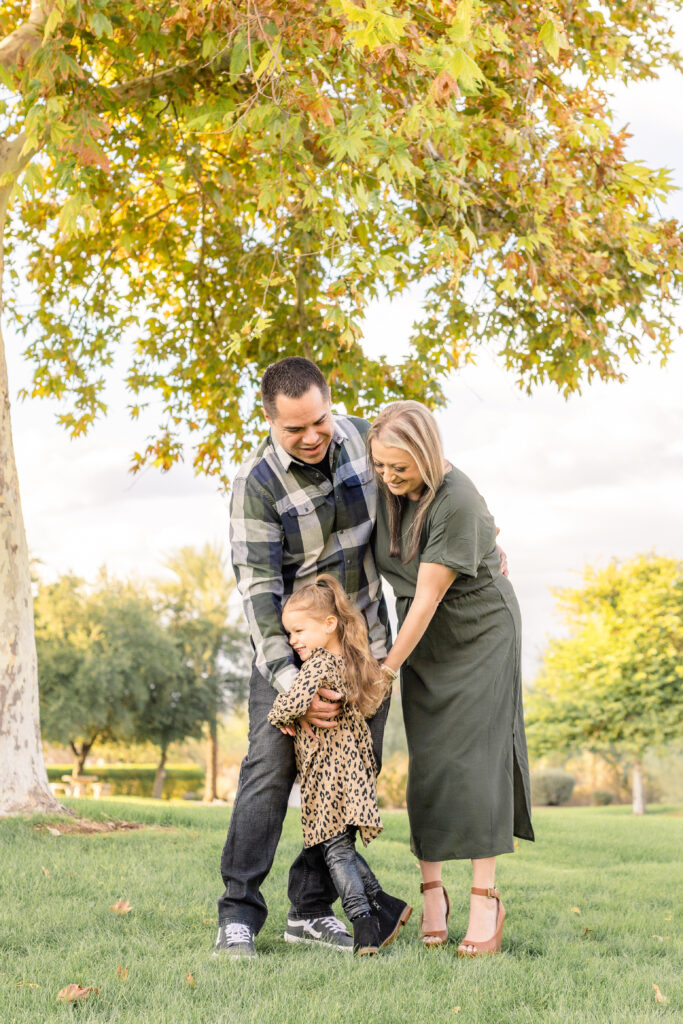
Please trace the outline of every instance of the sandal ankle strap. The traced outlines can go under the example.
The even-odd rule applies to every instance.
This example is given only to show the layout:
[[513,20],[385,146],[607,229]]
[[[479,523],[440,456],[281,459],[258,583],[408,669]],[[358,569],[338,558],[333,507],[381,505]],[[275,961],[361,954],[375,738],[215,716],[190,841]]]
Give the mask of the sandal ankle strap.
[[491,899],[500,899],[500,893],[495,887],[483,888],[471,887],[471,893],[476,895],[485,896]]
[[424,882],[420,884],[420,892],[436,888],[443,888],[443,884],[441,880],[438,881]]

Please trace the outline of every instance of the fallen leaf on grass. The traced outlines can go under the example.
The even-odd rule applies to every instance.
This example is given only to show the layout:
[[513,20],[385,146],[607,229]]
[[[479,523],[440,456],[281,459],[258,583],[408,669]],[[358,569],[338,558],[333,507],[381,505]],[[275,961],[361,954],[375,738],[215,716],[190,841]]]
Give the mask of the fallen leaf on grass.
[[657,984],[653,983],[654,993],[654,998],[656,1002],[664,1004],[668,1002],[668,1000],[666,996],[662,994]]
[[587,927],[583,929],[582,935],[585,936],[589,934],[592,933],[593,929]]
[[40,988],[39,984],[31,982],[22,981],[17,983],[16,987]]
[[516,838],[513,842],[513,849],[516,850],[518,849],[519,845],[519,843],[517,839]]
[[653,934],[651,937],[656,940],[660,942],[664,942],[664,937],[660,935]]
[[663,919],[666,921],[672,921],[673,917],[674,916],[670,913]]
[[49,826],[46,826],[46,831],[53,836],[57,837],[61,836],[62,833],[57,829]]
[[50,877],[50,870],[43,866],[41,866],[41,870],[45,877],[48,878]]
[[457,1006],[453,1008],[452,1012],[455,1014],[459,1013],[461,1009],[461,1006]]
[[131,912],[133,908],[130,906],[130,902],[127,898],[125,901],[119,898],[114,904],[110,906],[110,910],[115,913],[122,914],[126,914]]
[[128,977],[129,973],[129,969],[120,965],[117,969],[117,975],[122,981],[126,981]]
[[571,909],[574,914],[580,915],[581,911],[579,907],[575,906],[571,908]]
[[57,1000],[62,1001],[71,1002],[88,998],[91,993],[99,993],[100,989],[93,986],[82,987],[77,984],[70,984],[58,992]]
[[196,985],[195,981],[192,974],[190,973],[189,972],[186,978],[186,982],[192,987],[195,987]]

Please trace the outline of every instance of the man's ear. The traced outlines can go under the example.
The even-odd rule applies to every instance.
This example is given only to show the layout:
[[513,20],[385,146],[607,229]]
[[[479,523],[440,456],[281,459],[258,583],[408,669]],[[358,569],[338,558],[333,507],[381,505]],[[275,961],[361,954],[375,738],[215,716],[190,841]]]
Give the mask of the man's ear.
[[271,427],[273,425],[273,421],[266,411],[265,407],[262,406],[262,411],[265,418]]

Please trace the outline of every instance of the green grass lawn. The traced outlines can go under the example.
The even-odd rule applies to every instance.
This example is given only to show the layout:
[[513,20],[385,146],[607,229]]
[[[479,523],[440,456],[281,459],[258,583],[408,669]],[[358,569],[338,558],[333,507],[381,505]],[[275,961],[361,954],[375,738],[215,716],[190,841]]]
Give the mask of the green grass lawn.
[[[677,808],[654,808],[644,819],[633,818],[628,808],[542,809],[535,813],[537,844],[520,843],[517,853],[500,859],[498,881],[507,910],[503,955],[471,961],[457,960],[455,940],[446,949],[427,951],[418,942],[419,874],[409,849],[406,815],[384,812],[386,831],[369,849],[368,858],[385,888],[415,904],[416,912],[398,940],[378,957],[357,959],[332,951],[284,943],[287,867],[301,844],[298,817],[290,811],[274,868],[263,888],[271,913],[257,941],[258,959],[242,963],[212,958],[216,900],[221,890],[218,863],[228,818],[227,809],[124,799],[105,801],[68,801],[82,816],[111,816],[171,827],[101,835],[52,835],[35,827],[39,818],[0,820],[0,1023],[13,1024],[71,1021],[171,1024],[285,1024],[303,1022],[466,1024],[647,1022],[683,1020],[683,813]],[[446,864],[443,876],[452,898],[451,938],[461,938],[466,922],[468,863]],[[101,991],[80,1004],[57,1003],[57,992],[71,982],[97,986]],[[132,912],[119,916],[108,909],[118,899],[129,899]],[[668,1002],[655,1002],[655,983]],[[116,973],[119,967],[128,969],[127,979]]]

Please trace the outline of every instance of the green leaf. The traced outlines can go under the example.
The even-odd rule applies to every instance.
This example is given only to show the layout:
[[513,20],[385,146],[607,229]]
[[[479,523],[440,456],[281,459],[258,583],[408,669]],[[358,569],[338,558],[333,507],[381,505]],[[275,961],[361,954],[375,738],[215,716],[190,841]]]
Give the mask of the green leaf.
[[248,59],[248,47],[245,33],[239,33],[233,46],[230,57],[230,74],[232,78],[237,78],[243,73],[246,67]]
[[112,37],[114,33],[112,24],[106,15],[99,10],[92,13],[89,19],[89,24],[93,32],[98,39],[104,36]]

